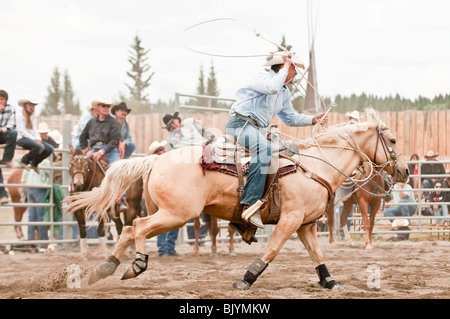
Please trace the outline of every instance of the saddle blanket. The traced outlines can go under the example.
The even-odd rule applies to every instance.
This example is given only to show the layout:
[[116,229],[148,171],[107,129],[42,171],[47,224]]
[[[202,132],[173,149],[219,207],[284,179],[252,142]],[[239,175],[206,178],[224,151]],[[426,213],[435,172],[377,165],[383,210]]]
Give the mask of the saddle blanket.
[[[203,173],[205,174],[205,170],[210,170],[217,171],[234,176],[238,177],[237,165],[233,164],[218,163],[214,161],[212,152],[210,144],[203,147],[202,156],[200,162],[203,169]],[[297,170],[297,166],[291,161],[287,159],[279,158],[279,164],[278,177],[280,178],[288,174],[295,173]],[[242,159],[242,173],[244,176],[248,173],[250,164],[250,157],[246,157]],[[295,157],[296,155],[292,157],[297,160]]]

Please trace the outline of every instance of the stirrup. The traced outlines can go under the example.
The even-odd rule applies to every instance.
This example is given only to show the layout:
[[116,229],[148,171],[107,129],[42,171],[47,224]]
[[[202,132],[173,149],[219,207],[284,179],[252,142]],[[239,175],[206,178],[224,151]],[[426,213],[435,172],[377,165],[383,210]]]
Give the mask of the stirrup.
[[241,217],[247,222],[259,228],[264,228],[264,226],[261,220],[261,216],[259,210],[259,209],[264,203],[260,200],[259,199],[256,203],[249,207],[244,208],[244,210]]

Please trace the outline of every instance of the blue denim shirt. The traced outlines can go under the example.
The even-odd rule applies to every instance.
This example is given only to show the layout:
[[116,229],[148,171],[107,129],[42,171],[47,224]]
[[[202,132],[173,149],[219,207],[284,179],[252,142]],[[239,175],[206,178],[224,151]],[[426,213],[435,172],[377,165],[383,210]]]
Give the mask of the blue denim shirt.
[[283,122],[289,126],[303,126],[312,125],[313,116],[301,114],[295,111],[292,105],[290,91],[284,84],[288,72],[283,68],[277,73],[271,70],[268,72],[261,72],[242,88],[237,91],[236,96],[236,102],[232,105],[230,113],[238,113],[242,115],[250,117],[257,122],[260,127],[268,127],[275,116],[278,115]]

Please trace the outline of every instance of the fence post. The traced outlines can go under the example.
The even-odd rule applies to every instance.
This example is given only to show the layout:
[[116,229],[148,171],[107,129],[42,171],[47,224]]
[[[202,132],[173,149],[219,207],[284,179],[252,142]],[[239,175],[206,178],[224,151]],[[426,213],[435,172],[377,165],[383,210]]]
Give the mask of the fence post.
[[[63,149],[69,149],[69,144],[71,144],[71,120],[64,120],[63,125]],[[63,225],[63,238],[64,240],[68,239],[69,240],[73,239],[73,225]],[[68,171],[63,169],[62,172],[62,180],[63,185],[70,185],[70,175]],[[70,154],[67,152],[62,152],[62,167],[69,167]],[[73,214],[66,212],[63,215],[63,222],[69,221],[73,221]],[[63,245],[65,249],[70,249],[72,246],[71,242]],[[65,197],[68,196],[69,192],[67,189],[64,189],[64,193]]]

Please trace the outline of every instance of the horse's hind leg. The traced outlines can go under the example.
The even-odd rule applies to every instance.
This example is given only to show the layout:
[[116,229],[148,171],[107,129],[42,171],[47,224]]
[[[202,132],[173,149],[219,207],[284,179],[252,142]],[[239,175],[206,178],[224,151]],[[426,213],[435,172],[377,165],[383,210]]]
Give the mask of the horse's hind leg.
[[218,219],[217,217],[212,217],[211,215],[209,222],[209,229],[211,240],[211,256],[218,256],[217,251],[217,236],[219,232]]
[[129,246],[134,243],[135,237],[134,226],[125,226],[112,254],[108,258],[105,262],[101,263],[90,275],[89,280],[89,284],[92,284],[101,279],[103,279],[113,274],[117,268],[120,263],[120,259],[121,257]]
[[296,231],[300,239],[307,250],[316,267],[316,272],[319,278],[319,284],[323,287],[328,289],[339,290],[343,289],[342,285],[334,280],[330,275],[324,262],[324,258],[321,251],[317,238],[317,226],[315,223],[311,223],[302,226]]
[[199,217],[198,217],[194,219],[194,232],[195,236],[194,247],[194,254],[198,254],[199,250],[199,235],[201,226],[200,219]]
[[136,277],[147,269],[148,257],[146,253],[146,239],[147,239],[183,226],[186,222],[192,218],[199,217],[200,211],[197,216],[189,216],[186,214],[182,217],[161,208],[157,213],[151,216],[134,220],[133,225],[135,234],[136,254],[136,258],[131,267],[127,267],[124,272],[121,279],[128,279]]
[[229,224],[228,226],[228,231],[230,240],[229,247],[229,255],[231,256],[235,256],[237,255],[234,248],[234,235],[235,231]]

